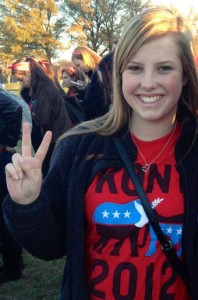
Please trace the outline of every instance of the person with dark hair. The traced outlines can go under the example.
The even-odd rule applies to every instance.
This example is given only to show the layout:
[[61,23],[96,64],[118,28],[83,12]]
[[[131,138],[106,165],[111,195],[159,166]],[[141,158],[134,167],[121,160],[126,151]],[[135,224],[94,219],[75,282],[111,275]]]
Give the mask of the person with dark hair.
[[112,52],[105,55],[98,64],[97,69],[93,73],[91,80],[87,86],[83,100],[83,106],[86,116],[86,120],[90,120],[103,115],[108,112],[112,102],[112,68],[113,56],[113,52]]
[[47,130],[51,130],[53,133],[53,137],[48,154],[45,159],[43,166],[43,177],[47,174],[52,153],[56,142],[59,137],[67,130],[71,127],[71,122],[65,107],[64,101],[59,88],[49,77],[46,72],[36,60],[30,57],[17,61],[13,63],[11,67],[12,73],[15,77],[20,82],[23,89],[25,88],[28,94],[31,99],[32,109],[32,117],[33,121],[40,130],[41,136],[42,138]]
[[15,101],[11,96],[2,89],[0,89],[0,241],[1,243],[0,252],[2,256],[3,265],[0,268],[0,285],[6,282],[17,280],[21,278],[24,266],[23,262],[22,251],[22,247],[13,238],[6,227],[3,215],[2,206],[3,201],[5,197],[8,193],[6,182],[5,170],[5,166],[12,161],[12,156],[15,152],[15,148],[17,144],[20,137],[22,120],[22,108],[20,104]]
[[33,255],[41,259],[50,260],[67,256],[61,287],[61,300],[94,300],[98,299],[113,300],[123,299],[132,300],[170,299],[179,300],[198,300],[197,278],[198,274],[198,80],[191,42],[189,38],[189,29],[182,18],[176,12],[163,8],[150,8],[139,13],[130,20],[120,37],[113,58],[113,87],[112,106],[108,113],[99,118],[82,123],[64,134],[59,140],[54,151],[49,172],[42,182],[41,166],[52,137],[52,132],[47,132],[36,154],[31,155],[31,137],[28,125],[24,123],[23,132],[23,154],[14,154],[11,163],[6,166],[6,175],[9,194],[4,200],[3,209],[6,223],[13,236]]
[[110,52],[104,56],[98,65],[97,70],[99,78],[103,86],[104,94],[105,101],[110,105],[112,104],[112,92],[113,94],[112,87],[112,79],[113,73],[112,75],[113,69],[113,52]]

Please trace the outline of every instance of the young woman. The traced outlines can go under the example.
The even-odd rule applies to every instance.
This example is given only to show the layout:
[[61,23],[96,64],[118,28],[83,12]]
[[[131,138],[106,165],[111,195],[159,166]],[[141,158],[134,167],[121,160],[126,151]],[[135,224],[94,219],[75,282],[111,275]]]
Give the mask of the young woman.
[[71,58],[74,65],[80,70],[86,73],[89,78],[92,76],[94,69],[95,71],[101,59],[101,56],[99,55],[94,51],[88,47],[80,46],[79,46],[75,48],[72,54],[72,58]]
[[76,96],[79,100],[81,103],[84,96],[84,91],[88,82],[88,78],[83,71],[81,71],[75,68],[71,65],[67,65],[67,66],[61,68],[61,74],[62,82],[62,86],[68,88],[67,95],[70,96]]
[[[48,260],[58,258],[67,255],[61,290],[61,299],[74,300],[118,299],[137,300],[169,299],[182,300],[198,299],[197,279],[198,275],[198,203],[197,199],[198,189],[197,177],[198,173],[197,155],[198,151],[197,127],[198,97],[198,82],[193,55],[186,28],[182,20],[170,10],[155,8],[146,10],[134,17],[126,27],[117,45],[114,55],[113,78],[113,100],[111,110],[104,116],[93,121],[87,122],[62,137],[55,150],[48,175],[42,183],[41,166],[51,139],[51,133],[47,132],[34,158],[31,154],[31,140],[28,126],[24,125],[23,144],[23,155],[14,154],[12,164],[6,165],[6,172],[9,195],[5,200],[3,208],[7,225],[14,236],[28,251],[37,257]],[[121,160],[114,143],[114,137],[119,138],[122,142],[138,175],[162,229],[171,242],[186,270],[186,277],[189,281],[188,288],[176,272],[163,252],[157,237],[153,233],[134,186]]]
[[26,92],[26,97],[32,104],[32,118],[34,123],[36,127],[36,133],[33,127],[34,140],[36,140],[36,146],[38,147],[37,139],[40,139],[40,133],[42,138],[47,130],[51,130],[53,134],[53,137],[51,142],[49,151],[45,159],[43,166],[43,175],[45,176],[47,173],[49,168],[49,164],[54,147],[57,140],[67,129],[71,128],[71,122],[68,115],[65,105],[64,100],[61,94],[61,89],[49,76],[52,78],[51,72],[47,72],[47,67],[44,69],[43,65],[42,65],[33,58],[29,57],[21,60],[16,61],[11,67],[12,73],[18,81],[20,81],[22,89],[22,95],[24,95],[24,88]]

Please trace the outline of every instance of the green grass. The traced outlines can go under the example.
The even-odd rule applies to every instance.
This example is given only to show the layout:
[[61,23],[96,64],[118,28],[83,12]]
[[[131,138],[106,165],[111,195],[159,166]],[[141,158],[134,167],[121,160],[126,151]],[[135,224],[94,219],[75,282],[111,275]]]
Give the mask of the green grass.
[[4,89],[9,91],[16,92],[17,92],[17,94],[20,89],[20,83],[18,82],[14,83],[7,83],[3,85]]
[[[59,294],[65,258],[48,262],[35,258],[25,251],[23,251],[23,255],[24,259],[25,267],[23,274],[23,277],[19,280],[6,283],[0,286],[0,299],[3,300],[60,300],[60,294]],[[1,258],[0,261],[1,264]]]

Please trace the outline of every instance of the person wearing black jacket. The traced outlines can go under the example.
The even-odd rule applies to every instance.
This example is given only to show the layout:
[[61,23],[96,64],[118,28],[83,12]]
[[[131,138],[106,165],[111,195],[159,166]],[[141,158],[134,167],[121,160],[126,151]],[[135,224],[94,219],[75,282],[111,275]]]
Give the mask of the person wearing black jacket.
[[86,120],[90,120],[102,116],[108,112],[112,103],[112,72],[113,56],[113,52],[110,52],[103,57],[99,63],[96,70],[94,71],[90,81],[86,88],[82,103],[83,108],[85,112],[85,116]]
[[84,96],[82,102],[82,106],[85,113],[85,120],[89,120],[103,115],[108,112],[109,106],[105,98],[103,85],[98,75],[97,69],[100,62],[102,58],[96,52],[91,49],[87,47],[78,46],[74,50],[72,54],[72,61],[75,66],[80,70],[84,72],[89,77],[89,81],[84,91]]
[[0,285],[8,281],[20,279],[22,275],[23,266],[22,247],[13,239],[8,230],[5,224],[2,211],[2,203],[4,198],[8,192],[6,184],[5,171],[5,165],[10,162],[21,133],[22,117],[22,109],[21,105],[14,100],[9,94],[0,89],[0,235],[1,247],[0,251],[2,256],[3,264],[0,268]]

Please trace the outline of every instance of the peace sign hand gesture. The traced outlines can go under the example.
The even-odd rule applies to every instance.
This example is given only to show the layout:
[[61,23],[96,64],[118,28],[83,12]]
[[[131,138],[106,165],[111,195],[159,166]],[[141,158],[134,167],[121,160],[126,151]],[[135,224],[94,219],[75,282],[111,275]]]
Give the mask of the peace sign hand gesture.
[[46,132],[41,144],[34,157],[33,158],[32,153],[31,134],[29,124],[25,122],[23,125],[22,146],[22,155],[15,153],[12,157],[12,163],[7,164],[5,168],[6,174],[6,179],[8,191],[12,199],[16,202],[24,205],[29,204],[35,201],[38,196],[39,196],[42,182],[42,164],[48,150],[51,141],[52,135],[51,131]]

